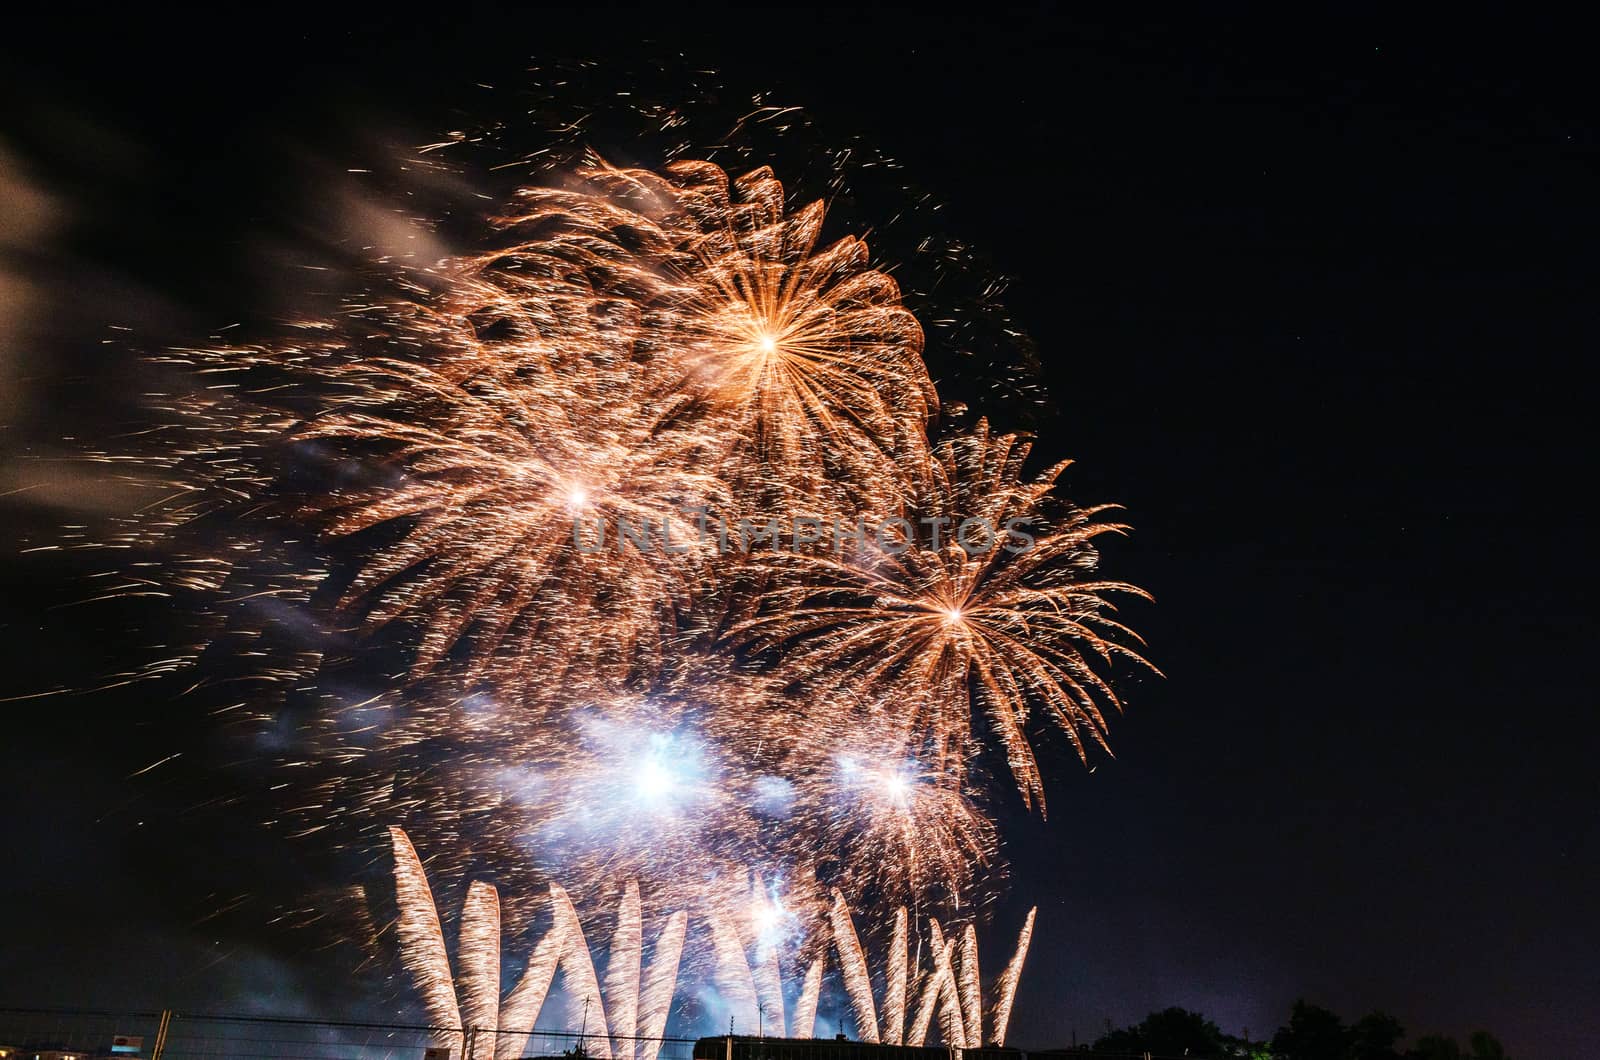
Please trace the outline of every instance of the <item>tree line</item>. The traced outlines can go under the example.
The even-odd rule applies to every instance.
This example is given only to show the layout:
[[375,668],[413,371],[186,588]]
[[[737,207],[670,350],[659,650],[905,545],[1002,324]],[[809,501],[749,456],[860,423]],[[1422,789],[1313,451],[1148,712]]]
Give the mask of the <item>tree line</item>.
[[1399,1019],[1377,1010],[1347,1024],[1335,1012],[1300,999],[1294,1003],[1288,1020],[1270,1039],[1258,1040],[1226,1034],[1203,1014],[1175,1007],[1153,1013],[1135,1025],[1110,1030],[1091,1045],[1092,1052],[1133,1056],[1215,1058],[1239,1058],[1243,1060],[1510,1060],[1500,1042],[1486,1030],[1473,1031],[1464,1043],[1446,1035],[1426,1034],[1407,1044],[1407,1035]]

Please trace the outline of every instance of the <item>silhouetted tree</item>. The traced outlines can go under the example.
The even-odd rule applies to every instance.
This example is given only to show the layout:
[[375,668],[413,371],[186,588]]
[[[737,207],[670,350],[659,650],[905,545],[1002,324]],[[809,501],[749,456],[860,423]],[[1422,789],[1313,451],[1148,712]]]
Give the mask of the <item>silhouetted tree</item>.
[[1431,1035],[1422,1037],[1404,1056],[1409,1060],[1509,1060],[1502,1044],[1490,1032],[1479,1030],[1470,1035],[1468,1050],[1464,1050],[1454,1039],[1443,1035]]
[[1405,1054],[1408,1060],[1466,1060],[1457,1042],[1452,1038],[1442,1035],[1427,1035],[1418,1039],[1411,1049]]
[[1270,1043],[1253,1042],[1223,1034],[1217,1025],[1201,1014],[1176,1007],[1149,1014],[1141,1023],[1109,1032],[1093,1043],[1093,1051],[1138,1056],[1148,1053],[1159,1057],[1236,1058],[1243,1060],[1509,1060],[1501,1043],[1488,1031],[1474,1031],[1465,1050],[1455,1039],[1438,1034],[1420,1037],[1409,1050],[1401,1051],[1405,1030],[1397,1018],[1375,1010],[1346,1027],[1336,1013],[1301,999],[1294,1003],[1288,1023],[1277,1031]]
[[1400,1046],[1405,1036],[1404,1028],[1397,1019],[1383,1012],[1374,1011],[1351,1025],[1349,1032],[1348,1060],[1400,1060]]
[[1176,1007],[1149,1014],[1140,1024],[1110,1032],[1094,1043],[1095,1051],[1141,1054],[1146,1052],[1166,1056],[1218,1057],[1225,1053],[1225,1037],[1218,1026],[1199,1014]]
[[1479,1030],[1472,1033],[1469,1039],[1472,1060],[1509,1060],[1502,1044],[1492,1035],[1488,1031]]
[[1351,1034],[1343,1025],[1339,1016],[1331,1011],[1308,1003],[1302,999],[1294,1003],[1288,1024],[1278,1030],[1272,1041],[1272,1053],[1283,1060],[1346,1060],[1351,1042]]

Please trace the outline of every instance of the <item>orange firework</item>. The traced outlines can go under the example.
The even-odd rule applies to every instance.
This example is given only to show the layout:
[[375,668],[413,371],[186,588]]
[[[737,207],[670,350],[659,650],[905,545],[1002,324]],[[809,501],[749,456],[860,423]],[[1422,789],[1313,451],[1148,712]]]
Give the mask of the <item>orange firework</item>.
[[906,708],[900,720],[909,735],[924,739],[941,760],[963,755],[974,701],[987,714],[1026,801],[1043,803],[1042,781],[1026,730],[1032,708],[1042,706],[1084,755],[1083,734],[1104,746],[1105,719],[1099,703],[1118,705],[1117,695],[1095,668],[1119,656],[1145,663],[1124,641],[1139,639],[1111,615],[1110,592],[1145,595],[1133,585],[1092,576],[1098,562],[1092,539],[1126,527],[1094,520],[1103,509],[1069,509],[1047,522],[1043,508],[1065,463],[1028,482],[1022,472],[1030,447],[1012,435],[992,435],[981,421],[975,432],[939,444],[924,516],[900,524],[901,536],[875,548],[869,544],[844,557],[803,554],[783,558],[790,577],[763,600],[763,613],[740,626],[736,634],[774,648],[779,667],[811,688],[852,681],[892,696]]
[[[164,355],[202,380],[175,411],[181,442],[149,459],[171,481],[172,502],[151,507],[123,541],[172,539],[171,583],[236,605],[218,626],[248,642],[294,636],[289,660],[256,643],[230,656],[315,702],[290,744],[298,791],[316,789],[282,819],[309,835],[343,811],[368,825],[404,823],[448,870],[479,858],[595,894],[603,881],[630,879],[676,909],[719,902],[726,967],[743,930],[747,898],[709,897],[760,874],[764,910],[803,910],[807,924],[826,921],[833,886],[849,901],[969,909],[999,846],[979,759],[991,739],[1002,749],[1026,801],[1043,806],[1043,783],[1030,740],[1043,713],[1079,747],[1105,743],[1110,663],[1141,658],[1109,599],[1138,589],[1097,575],[1096,537],[1123,527],[1054,499],[1062,465],[1030,477],[1028,443],[987,428],[930,438],[938,411],[917,321],[859,238],[822,239],[824,205],[791,206],[768,169],[733,179],[709,162],[676,162],[655,173],[590,161],[557,186],[526,189],[496,225],[493,248],[419,273],[400,298],[352,307],[352,324],[315,323],[316,343]],[[903,982],[886,1010],[898,1038],[912,1014],[975,1008],[976,956],[939,952],[940,967],[964,970],[921,1001]],[[802,517],[842,532],[751,546],[727,528]],[[774,993],[769,952],[733,976],[758,1000]],[[460,1003],[486,1020],[493,994],[487,962]],[[631,969],[618,1018],[643,1025],[648,1006]],[[359,664],[398,646],[406,654],[392,681]],[[205,550],[188,547],[218,525],[229,536]],[[409,939],[437,933],[425,917],[403,926]],[[269,705],[249,704],[264,724],[287,725]],[[499,912],[481,895],[473,915],[485,925]],[[847,960],[859,994],[866,979],[857,952]],[[814,1013],[819,970],[803,995]],[[406,878],[420,909],[420,870]]]
[[[517,685],[534,672],[545,678],[602,658],[625,667],[660,655],[661,639],[695,594],[699,567],[691,509],[717,505],[723,487],[715,474],[697,470],[682,432],[650,434],[637,428],[638,408],[611,407],[489,365],[467,379],[423,364],[387,360],[339,367],[338,378],[357,377],[360,385],[336,412],[311,420],[295,434],[299,440],[338,443],[350,451],[375,450],[381,477],[371,486],[321,494],[312,499],[326,533],[341,538],[385,524],[403,524],[404,534],[365,561],[344,593],[343,605],[362,609],[369,630],[396,619],[413,619],[420,628],[412,671],[418,676],[431,670],[465,639],[471,642],[467,658],[474,677],[493,673],[504,684]],[[656,547],[620,547],[602,538],[625,527],[650,536]],[[606,650],[596,654],[578,641],[604,629]]]
[[[534,238],[492,259],[496,265],[539,263],[534,272],[581,277],[581,292],[559,300],[569,311],[589,297],[605,308],[609,331],[645,364],[655,410],[664,421],[683,413],[686,400],[723,435],[723,465],[744,504],[837,502],[864,489],[880,506],[891,503],[895,466],[925,458],[925,429],[938,401],[921,358],[922,332],[891,277],[870,267],[865,243],[853,237],[817,248],[825,211],[821,202],[787,214],[783,187],[765,167],[733,181],[714,164],[683,161],[656,173],[595,165],[580,172],[568,189],[533,189],[522,195],[529,209],[505,219],[510,233]],[[508,283],[505,314],[521,323],[531,294],[542,304],[545,284],[517,269]],[[843,482],[853,493],[831,489]]]
[[[306,363],[334,404],[293,433],[367,464],[369,485],[321,490],[307,502],[335,538],[396,524],[403,534],[364,562],[342,597],[374,629],[399,618],[419,626],[412,674],[425,674],[458,651],[472,677],[493,676],[502,686],[603,662],[619,675],[659,664],[662,642],[706,585],[704,521],[730,522],[747,513],[898,511],[905,468],[926,464],[925,426],[937,402],[920,357],[921,331],[889,277],[868,267],[865,245],[851,237],[817,251],[822,204],[785,216],[782,186],[764,169],[733,182],[708,163],[676,163],[660,175],[596,165],[578,173],[571,188],[529,190],[524,210],[500,221],[512,245],[451,266],[441,305],[397,314],[393,338],[379,356],[339,354]],[[606,650],[585,651],[571,639],[604,631]]]

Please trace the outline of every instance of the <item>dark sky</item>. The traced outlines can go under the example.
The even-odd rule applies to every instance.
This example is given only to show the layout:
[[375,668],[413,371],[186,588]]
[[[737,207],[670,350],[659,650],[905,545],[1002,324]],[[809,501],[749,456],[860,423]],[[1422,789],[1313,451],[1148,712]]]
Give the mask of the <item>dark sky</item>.
[[[306,156],[340,163],[340,137],[361,125],[422,138],[453,127],[490,85],[512,87],[530,58],[583,57],[621,66],[677,53],[741,89],[804,105],[818,128],[874,141],[945,204],[941,221],[1013,278],[1006,305],[1035,340],[1054,402],[1044,445],[1077,461],[1066,482],[1074,498],[1124,502],[1138,533],[1108,550],[1108,567],[1159,598],[1133,613],[1167,679],[1134,682],[1112,734],[1116,758],[1089,772],[1057,756],[1049,821],[1007,820],[1013,881],[999,924],[1042,906],[1015,1027],[1022,1044],[1066,1044],[1172,1003],[1205,1010],[1228,1030],[1270,1034],[1301,994],[1353,1016],[1381,1006],[1418,1033],[1492,1028],[1517,1056],[1580,1055],[1599,1037],[1600,890],[1589,509],[1591,396],[1585,371],[1600,332],[1592,298],[1597,154],[1586,56],[1571,26],[1289,16],[1110,25],[1066,7],[966,14],[488,12],[444,4],[429,14],[230,13],[178,23],[134,13],[10,24],[1,147],[57,204],[59,255],[7,238],[7,266],[75,292],[61,312],[98,324],[129,274],[206,330],[239,318],[233,286],[258,283],[271,267],[245,254],[301,202]],[[175,991],[223,1007],[299,974],[265,929],[220,939],[195,920],[241,884],[219,861],[271,866],[287,857],[269,837],[219,838],[207,813],[172,814],[159,838],[136,830],[143,805],[118,742],[137,703],[75,705],[8,703],[0,761],[0,1003],[158,1004]],[[47,564],[6,559],[3,613],[12,660],[0,695],[61,683],[116,630],[114,621],[38,639],[36,612],[61,596]],[[83,410],[55,405],[0,435],[4,447]],[[175,968],[130,984],[131,969],[170,950]],[[97,348],[64,357],[84,374],[118,353]],[[272,884],[317,882],[277,864]],[[202,972],[209,946],[231,957]]]

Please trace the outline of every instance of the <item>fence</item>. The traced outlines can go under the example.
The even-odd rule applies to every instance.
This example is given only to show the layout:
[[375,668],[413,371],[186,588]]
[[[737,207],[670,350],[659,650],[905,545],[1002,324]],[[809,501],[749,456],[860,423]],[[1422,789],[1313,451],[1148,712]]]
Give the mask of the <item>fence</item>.
[[594,1057],[608,1053],[618,1060],[692,1060],[693,1038],[636,1039],[536,1029],[532,1034],[501,1035],[494,1032],[410,1025],[160,1012],[97,1012],[44,1009],[0,1009],[0,1060],[491,1060],[495,1057]]

